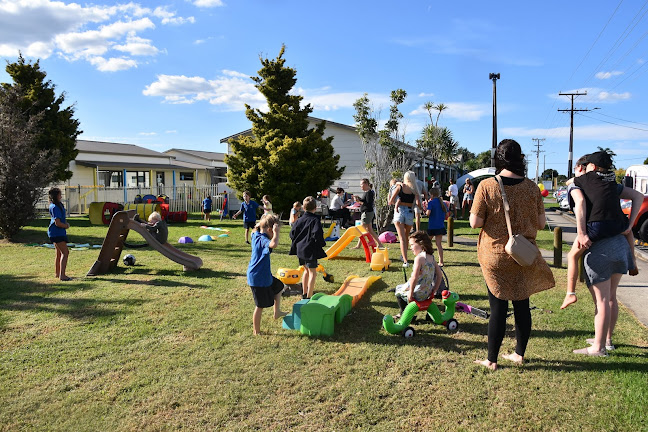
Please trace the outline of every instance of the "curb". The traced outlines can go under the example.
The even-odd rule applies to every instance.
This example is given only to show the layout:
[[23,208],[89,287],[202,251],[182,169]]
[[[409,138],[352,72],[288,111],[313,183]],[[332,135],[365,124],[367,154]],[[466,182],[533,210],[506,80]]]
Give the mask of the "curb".
[[[636,257],[640,259],[645,262],[648,262],[648,252],[639,249],[635,247],[634,250]],[[573,223],[576,224],[576,220],[574,216],[569,212],[562,210],[558,209],[554,210],[562,215],[561,216]]]

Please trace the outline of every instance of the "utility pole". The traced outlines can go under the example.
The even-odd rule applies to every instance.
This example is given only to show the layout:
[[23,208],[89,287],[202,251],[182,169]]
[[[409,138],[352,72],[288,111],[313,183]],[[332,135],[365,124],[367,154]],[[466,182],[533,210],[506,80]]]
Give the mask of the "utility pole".
[[[593,111],[590,109],[574,109],[574,100],[575,96],[587,95],[586,91],[583,93],[576,92],[574,93],[559,93],[559,95],[563,95],[571,97],[571,109],[558,109],[559,112],[571,112],[570,119],[571,117],[570,126],[570,136],[569,153],[567,178],[571,178],[572,176],[573,147],[573,130],[574,112],[582,112]],[[597,107],[593,109],[598,109]]]
[[495,168],[495,153],[497,145],[497,122],[496,89],[496,80],[500,78],[500,73],[490,73],[489,76],[493,83],[493,122],[492,137],[491,160],[491,166]]
[[538,181],[538,177],[539,173],[538,174],[539,168],[539,156],[540,152],[542,152],[540,149],[540,142],[545,140],[544,138],[540,139],[541,138],[532,138],[532,140],[536,141],[536,166],[536,170],[535,183],[539,182]]

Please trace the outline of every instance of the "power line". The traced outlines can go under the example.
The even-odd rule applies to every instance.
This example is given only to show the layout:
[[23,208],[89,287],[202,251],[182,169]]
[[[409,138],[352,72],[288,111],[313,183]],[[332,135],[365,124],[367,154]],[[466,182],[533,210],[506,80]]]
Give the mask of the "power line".
[[[578,115],[595,120],[602,122],[603,122],[621,127],[628,128],[636,130],[644,131],[648,132],[648,129],[644,129],[620,124],[608,121],[602,119],[598,119],[594,117],[587,116],[583,114],[577,113]],[[577,111],[592,111],[590,110],[574,110]],[[570,110],[566,110],[564,111],[568,111]]]
[[627,120],[619,118],[602,113],[597,111],[596,114],[604,116],[615,119],[621,121],[648,126],[648,124],[644,123]]
[[599,33],[587,52],[578,65],[574,70],[566,82],[569,83],[575,74],[583,63],[585,61],[596,44],[608,26],[623,2],[625,0],[621,0],[612,14],[603,28]]

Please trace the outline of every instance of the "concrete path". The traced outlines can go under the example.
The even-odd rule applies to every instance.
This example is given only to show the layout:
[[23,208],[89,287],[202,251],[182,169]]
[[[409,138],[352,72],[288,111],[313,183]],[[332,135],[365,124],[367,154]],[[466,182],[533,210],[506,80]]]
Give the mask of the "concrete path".
[[[648,254],[646,251],[635,249],[639,271],[639,275],[635,276],[624,275],[618,287],[617,298],[644,326],[648,327]],[[563,241],[572,244],[576,237],[576,221],[572,215],[558,211],[547,211],[546,215],[548,224],[553,231],[553,227],[561,227],[563,232]],[[454,236],[454,243],[476,247],[476,240],[463,237]],[[551,266],[554,261],[553,250],[541,250],[542,255]],[[579,298],[582,299],[587,298],[589,295],[583,284],[579,283],[577,289],[580,293]],[[567,253],[571,247],[566,247],[563,251],[563,266],[566,267],[567,261]],[[447,244],[447,238],[444,236],[444,244]],[[567,287],[562,287],[563,291]]]

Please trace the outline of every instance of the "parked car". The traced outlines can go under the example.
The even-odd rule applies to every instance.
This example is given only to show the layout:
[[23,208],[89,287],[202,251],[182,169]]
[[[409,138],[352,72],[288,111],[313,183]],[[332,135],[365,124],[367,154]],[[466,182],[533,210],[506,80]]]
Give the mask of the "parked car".
[[[644,200],[640,208],[635,224],[632,228],[635,236],[645,242],[648,242],[648,165],[634,165],[627,168],[624,180],[624,186],[632,188],[644,194]],[[631,211],[631,202],[622,203],[623,212],[627,215],[629,215]]]

